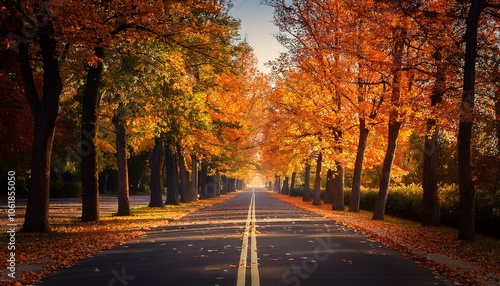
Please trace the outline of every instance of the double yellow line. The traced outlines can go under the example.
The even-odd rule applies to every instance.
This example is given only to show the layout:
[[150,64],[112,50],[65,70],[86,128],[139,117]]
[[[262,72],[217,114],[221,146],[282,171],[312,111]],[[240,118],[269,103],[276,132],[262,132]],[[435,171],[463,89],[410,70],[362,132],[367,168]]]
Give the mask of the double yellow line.
[[251,286],[260,286],[259,272],[258,267],[258,258],[256,238],[256,226],[255,203],[255,192],[253,189],[247,216],[240,257],[240,261],[238,270],[237,281],[237,286],[244,286],[246,277],[247,260],[248,246],[249,237],[251,237],[250,253],[251,265],[250,263],[251,275]]

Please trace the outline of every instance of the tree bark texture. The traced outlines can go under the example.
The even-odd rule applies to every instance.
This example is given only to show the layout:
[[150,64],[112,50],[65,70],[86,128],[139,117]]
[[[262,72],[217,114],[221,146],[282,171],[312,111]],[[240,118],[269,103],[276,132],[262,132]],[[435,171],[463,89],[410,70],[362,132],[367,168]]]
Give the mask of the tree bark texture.
[[474,117],[475,77],[476,73],[477,41],[479,20],[482,12],[486,5],[486,0],[471,0],[471,2],[466,22],[465,43],[465,54],[462,101],[460,113],[458,139],[458,159],[459,181],[459,192],[460,196],[459,201],[459,239],[475,241],[475,227],[474,216],[475,191],[472,179],[471,154],[471,142]]
[[292,172],[291,182],[290,186],[290,190],[289,194],[291,197],[294,193],[296,178],[296,172]]
[[401,73],[404,45],[405,32],[403,28],[398,28],[395,32],[396,39],[395,41],[393,55],[393,78],[391,96],[391,103],[392,109],[389,116],[388,133],[388,144],[382,168],[382,172],[379,190],[376,200],[374,213],[372,219],[377,220],[383,220],[386,206],[388,193],[391,177],[391,171],[397,146],[397,141],[400,129],[402,124],[399,118],[399,112],[401,92]]
[[151,190],[149,207],[163,207],[164,205],[162,195],[162,183],[161,185],[162,177],[162,173],[164,161],[164,143],[162,138],[155,138],[155,143],[153,151],[149,161],[150,168],[151,184]]
[[197,158],[196,154],[191,154],[191,159],[192,163],[191,168],[191,199],[192,201],[196,201],[198,198],[198,175]]
[[203,199],[204,199],[208,198],[207,189],[206,187],[207,183],[207,174],[208,172],[207,167],[208,169],[207,164],[206,162],[202,162],[201,167],[199,179],[200,194],[200,198]]
[[335,210],[344,210],[344,168],[340,162],[336,161],[336,170],[335,175],[332,181],[333,191],[333,200],[332,209]]
[[80,149],[81,160],[82,192],[82,221],[95,221],[99,220],[99,198],[98,177],[97,154],[96,144],[97,140],[98,115],[99,99],[98,93],[103,71],[104,47],[96,47],[94,50],[96,56],[101,60],[94,66],[89,66],[84,90],[82,123]]
[[332,204],[333,202],[333,193],[334,189],[333,182],[333,171],[332,169],[328,169],[326,179],[326,189],[325,193],[324,202],[326,204]]
[[[495,94],[496,96],[495,109],[496,119],[495,123],[497,142],[500,142],[500,71],[498,71],[498,79],[496,82],[496,90]],[[497,162],[498,160],[497,167],[496,178],[494,192],[500,192],[500,144],[497,144]]]
[[286,176],[283,182],[282,193],[282,194],[289,195],[289,177]]
[[178,180],[179,179],[177,165],[176,156],[175,152],[170,144],[165,145],[165,163],[167,174],[167,180],[166,184],[167,188],[167,196],[165,204],[170,205],[178,205],[179,203]]
[[303,197],[303,201],[308,202],[309,202],[313,199],[311,198],[310,181],[310,172],[311,166],[308,164],[306,164],[305,170],[304,189]]
[[321,204],[321,174],[322,158],[322,154],[321,151],[318,155],[316,167],[316,171],[314,189],[313,201],[312,204],[316,206],[320,206]]
[[185,158],[182,151],[182,147],[178,144],[177,145],[177,153],[179,168],[179,186],[180,198],[180,202],[186,203],[191,201],[191,197],[189,192],[188,179],[188,172],[186,166]]
[[360,117],[359,122],[359,136],[356,156],[353,175],[353,179],[351,192],[350,196],[349,211],[352,212],[359,212],[360,208],[361,192],[361,185],[363,166],[363,162],[366,149],[369,130],[366,126],[366,120]]
[[[438,138],[438,130],[437,123],[435,118],[429,118],[427,121],[427,130],[424,143],[423,170],[423,174],[422,185],[423,189],[422,210],[422,224],[426,226],[438,226],[440,223],[440,207],[438,193],[438,178],[437,174],[438,168],[439,153]],[[431,98],[431,106],[433,107],[442,102],[442,98],[444,94],[445,84],[445,73],[443,67],[440,49],[438,49],[434,54],[434,58],[436,65],[435,81]]]
[[49,218],[50,170],[50,165],[55,128],[55,123],[58,112],[59,102],[62,85],[60,73],[56,43],[54,39],[54,30],[51,20],[45,26],[40,28],[38,38],[38,42],[42,56],[43,72],[43,83],[42,96],[38,97],[38,92],[36,87],[29,58],[29,48],[28,43],[20,43],[19,48],[19,64],[22,75],[25,94],[35,121],[31,167],[31,171],[30,190],[28,196],[25,218],[21,231],[27,232],[50,231]]
[[118,207],[117,216],[125,216],[130,215],[130,203],[129,190],[128,175],[127,154],[127,150],[125,125],[122,119],[118,118],[115,112],[115,115],[112,120],[115,127],[116,135],[116,156],[118,167],[118,180],[117,184],[118,198]]

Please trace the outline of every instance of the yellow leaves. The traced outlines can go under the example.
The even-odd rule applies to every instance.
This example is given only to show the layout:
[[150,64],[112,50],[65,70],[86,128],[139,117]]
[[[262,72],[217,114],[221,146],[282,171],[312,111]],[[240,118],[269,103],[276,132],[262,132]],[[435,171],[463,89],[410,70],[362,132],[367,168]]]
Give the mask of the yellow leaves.
[[116,154],[116,150],[113,145],[111,145],[108,141],[102,140],[97,140],[97,148],[101,151],[114,154],[115,152]]

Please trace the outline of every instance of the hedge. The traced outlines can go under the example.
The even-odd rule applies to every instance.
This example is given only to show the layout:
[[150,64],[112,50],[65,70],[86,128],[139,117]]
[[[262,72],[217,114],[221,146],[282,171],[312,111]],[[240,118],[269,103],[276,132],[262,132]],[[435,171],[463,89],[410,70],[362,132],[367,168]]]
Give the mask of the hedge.
[[[422,186],[417,184],[412,184],[407,186],[401,185],[395,185],[390,188],[387,201],[386,210],[386,214],[405,219],[416,221],[421,221],[422,195]],[[475,215],[476,232],[500,238],[500,192],[490,192],[482,190],[476,190]],[[441,224],[454,227],[458,227],[459,193],[458,185],[444,185],[439,187],[439,195],[441,211]],[[369,211],[373,211],[378,191],[377,189],[370,189],[362,188],[360,208]],[[303,192],[303,187],[297,186],[291,196],[302,196]],[[349,206],[350,194],[350,188],[344,192],[345,200],[345,204]],[[324,194],[324,190],[322,190],[322,198]]]

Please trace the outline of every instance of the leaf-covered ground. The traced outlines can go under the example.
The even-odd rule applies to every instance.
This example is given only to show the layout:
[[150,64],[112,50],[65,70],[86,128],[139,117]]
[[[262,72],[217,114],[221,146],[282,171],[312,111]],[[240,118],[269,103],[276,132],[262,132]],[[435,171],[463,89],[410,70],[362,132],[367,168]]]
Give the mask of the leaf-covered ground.
[[418,223],[387,216],[384,221],[371,221],[372,213],[364,211],[353,213],[345,211],[331,211],[332,204],[323,204],[319,206],[314,206],[309,202],[303,202],[301,197],[293,197],[272,193],[272,196],[305,210],[336,221],[361,232],[381,242],[390,247],[399,251],[413,260],[431,269],[444,276],[448,277],[460,285],[500,285],[500,240],[484,236],[478,235],[475,242],[459,241],[457,238],[458,234],[457,230],[449,227],[424,227]]
[[[142,207],[132,209],[132,215],[121,217],[110,215],[103,215],[99,222],[90,222],[84,223],[73,217],[55,216],[50,219],[52,233],[17,233],[15,248],[16,267],[15,280],[7,276],[8,272],[6,259],[2,259],[0,263],[1,270],[0,285],[31,285],[53,271],[73,265],[77,261],[90,256],[102,250],[107,249],[141,235],[147,230],[178,220],[191,212],[223,201],[233,197],[237,194],[233,193],[217,198],[197,201],[176,206],[166,206],[162,208],[154,208]],[[8,257],[10,252],[7,248],[8,237],[3,232],[0,238],[4,258]]]

